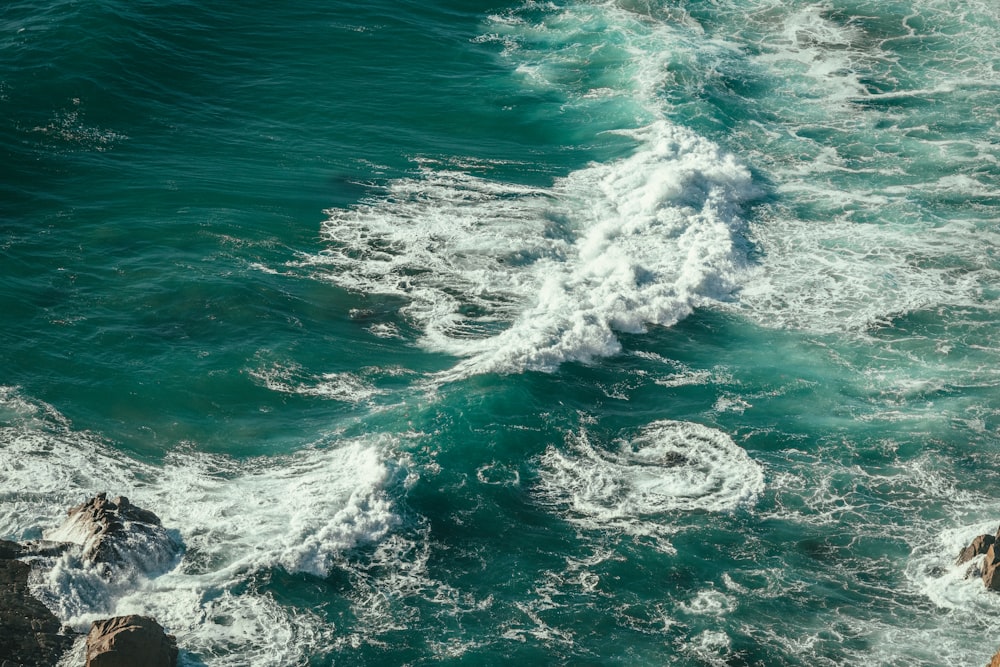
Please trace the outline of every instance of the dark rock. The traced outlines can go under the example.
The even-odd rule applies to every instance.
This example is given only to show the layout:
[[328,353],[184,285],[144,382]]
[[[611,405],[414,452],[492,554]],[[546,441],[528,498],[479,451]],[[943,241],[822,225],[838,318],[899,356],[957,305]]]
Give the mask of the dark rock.
[[0,540],[0,560],[16,558],[20,555],[22,548],[20,544],[16,542],[4,540]]
[[65,632],[58,619],[38,600],[32,596],[28,588],[28,576],[32,565],[15,559],[31,550],[15,542],[0,541],[0,665],[12,665],[48,667],[57,663],[64,653],[72,646],[75,637]]
[[66,542],[59,542],[44,540],[31,540],[20,543],[21,551],[18,557],[22,559],[41,558],[55,558],[60,556],[69,550],[72,545]]
[[986,553],[988,549],[996,540],[995,536],[985,534],[977,537],[965,548],[959,554],[956,564],[961,564],[969,561],[979,555]]
[[178,652],[175,638],[167,633],[154,619],[142,616],[130,615],[94,622],[87,637],[86,667],[176,667]]
[[163,567],[175,557],[180,546],[171,538],[154,513],[131,504],[126,497],[120,496],[109,500],[106,493],[99,493],[93,498],[70,509],[62,526],[48,536],[54,540],[72,542],[83,545],[82,557],[84,562],[109,568],[130,564],[140,571],[149,572]]

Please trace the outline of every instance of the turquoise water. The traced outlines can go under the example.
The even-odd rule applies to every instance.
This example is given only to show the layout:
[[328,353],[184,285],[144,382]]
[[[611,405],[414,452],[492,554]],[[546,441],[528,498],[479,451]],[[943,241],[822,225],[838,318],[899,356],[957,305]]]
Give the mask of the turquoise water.
[[111,613],[152,613],[176,636],[186,665],[502,665],[939,665],[984,663],[1000,646],[991,625],[1000,603],[952,561],[965,542],[1000,523],[999,195],[1000,11],[990,3],[732,0],[701,2],[345,3],[31,2],[0,8],[0,241],[4,255],[0,275],[0,538],[32,539],[58,527],[65,509],[104,489],[156,511],[186,546],[173,569],[143,574],[135,588],[116,588],[64,558],[36,577],[32,588],[65,622],[79,629]]

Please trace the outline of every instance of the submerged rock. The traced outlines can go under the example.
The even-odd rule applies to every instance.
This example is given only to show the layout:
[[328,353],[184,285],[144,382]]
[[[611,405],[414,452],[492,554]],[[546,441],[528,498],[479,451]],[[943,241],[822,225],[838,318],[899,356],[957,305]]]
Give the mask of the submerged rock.
[[129,615],[94,622],[87,637],[86,660],[86,667],[176,667],[178,651],[175,637],[167,634],[162,626],[150,617]]
[[34,546],[0,540],[0,665],[49,667],[57,663],[61,656],[73,645],[74,635],[64,630],[59,621],[28,589],[28,576],[32,566],[16,558],[40,555]]
[[109,500],[106,493],[99,493],[93,498],[70,509],[65,522],[58,529],[47,535],[50,540],[70,542],[83,545],[82,558],[85,563],[102,566],[106,571],[124,565],[132,565],[137,571],[152,572],[162,568],[172,561],[181,547],[168,533],[154,513],[131,504],[127,497],[119,496]]

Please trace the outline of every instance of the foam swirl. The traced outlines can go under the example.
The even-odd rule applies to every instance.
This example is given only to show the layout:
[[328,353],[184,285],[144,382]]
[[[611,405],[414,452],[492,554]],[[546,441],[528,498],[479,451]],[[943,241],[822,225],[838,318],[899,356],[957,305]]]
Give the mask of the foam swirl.
[[730,511],[753,500],[765,488],[762,468],[725,433],[699,424],[665,420],[650,423],[633,439],[619,441],[615,449],[607,450],[593,445],[585,432],[570,438],[568,451],[551,446],[542,457],[540,474],[543,497],[567,510],[571,519],[590,525],[603,526],[632,521],[655,521],[655,517],[674,511]]

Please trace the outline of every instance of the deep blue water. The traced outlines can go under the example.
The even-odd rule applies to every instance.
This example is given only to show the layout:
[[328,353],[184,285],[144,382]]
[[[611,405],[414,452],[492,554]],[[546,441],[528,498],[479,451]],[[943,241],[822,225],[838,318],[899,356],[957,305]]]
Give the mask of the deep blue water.
[[186,545],[175,566],[126,588],[108,584],[67,556],[38,574],[32,588],[65,622],[82,630],[94,619],[121,613],[152,613],[176,636],[186,665],[919,665],[984,664],[1000,645],[992,627],[1000,602],[952,561],[967,540],[1000,524],[1000,338],[997,327],[1000,268],[1000,10],[988,2],[780,2],[769,0],[466,3],[13,1],[0,11],[0,538],[32,539],[58,528],[65,509],[103,490],[154,510]]

